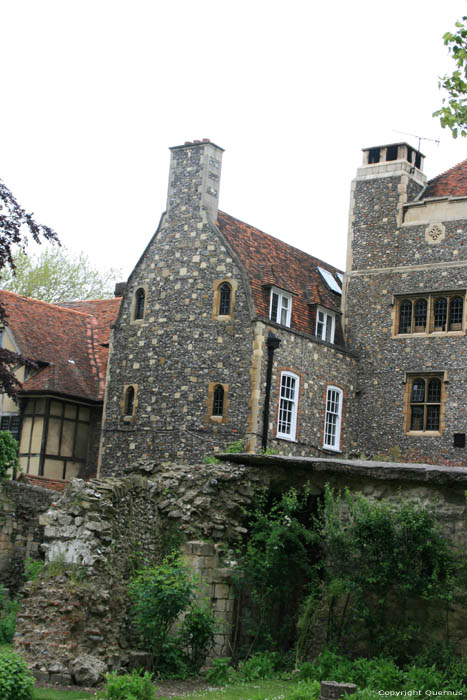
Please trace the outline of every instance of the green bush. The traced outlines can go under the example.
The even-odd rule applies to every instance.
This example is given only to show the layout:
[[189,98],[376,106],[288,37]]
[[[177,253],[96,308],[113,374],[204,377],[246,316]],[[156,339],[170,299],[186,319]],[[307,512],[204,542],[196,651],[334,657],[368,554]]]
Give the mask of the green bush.
[[192,603],[183,621],[180,636],[180,640],[190,664],[191,669],[195,672],[199,671],[205,660],[208,654],[214,646],[216,623],[212,609],[207,605],[198,605]]
[[9,469],[12,469],[14,473],[18,466],[18,442],[9,431],[0,431],[0,478],[5,478]]
[[21,603],[17,600],[9,598],[6,589],[0,583],[0,644],[11,644],[15,633],[16,625],[16,617]]
[[206,671],[205,676],[207,682],[216,685],[223,685],[227,684],[233,672],[233,671],[230,665],[231,659],[230,657],[224,657],[222,658],[216,658],[212,660],[212,666]]
[[41,571],[45,565],[45,560],[35,559],[29,557],[25,560],[24,569],[24,578],[25,582],[37,580]]
[[[161,565],[146,568],[140,571],[131,581],[129,587],[129,595],[133,604],[132,611],[134,621],[141,638],[144,649],[152,653],[155,667],[159,673],[172,676],[176,675],[185,677],[191,673],[198,672],[214,643],[215,619],[211,610],[206,606],[195,603],[196,582],[189,577],[189,573],[178,554],[172,554],[167,557]],[[182,612],[186,614],[179,631],[176,633],[170,630]]]
[[279,654],[275,652],[261,652],[253,655],[243,663],[239,665],[238,672],[239,677],[246,682],[250,682],[256,680],[266,680],[274,678],[276,674],[276,669],[279,658]]
[[33,696],[34,679],[30,673],[24,660],[12,651],[4,651],[0,653],[0,698],[3,700],[32,700]]
[[317,680],[312,682],[301,685],[290,694],[284,695],[284,700],[317,700],[320,695],[320,684]]
[[152,674],[145,672],[143,676],[139,671],[133,670],[131,674],[118,675],[117,672],[106,674],[106,683],[102,691],[99,692],[96,697],[108,700],[154,700],[156,691],[155,687],[152,684]]

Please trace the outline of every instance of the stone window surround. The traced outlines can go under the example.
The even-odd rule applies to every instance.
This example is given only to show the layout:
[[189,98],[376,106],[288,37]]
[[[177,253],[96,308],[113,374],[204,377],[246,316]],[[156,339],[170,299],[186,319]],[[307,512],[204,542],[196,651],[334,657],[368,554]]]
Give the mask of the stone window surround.
[[[280,367],[278,373],[277,401],[276,406],[275,431],[275,438],[279,440],[285,440],[289,442],[298,442],[299,440],[300,397],[300,388],[302,377],[301,373],[289,367]],[[279,432],[279,415],[281,403],[281,395],[282,377],[284,376],[290,376],[296,379],[296,399],[294,399],[294,406],[292,410],[292,422],[293,436],[284,434]]]
[[[146,284],[139,284],[134,291],[132,297],[130,315],[131,320],[131,324],[140,324],[144,323],[147,311],[148,289]],[[145,297],[144,306],[143,318],[135,318],[136,314],[137,293],[141,288],[144,292]]]
[[[269,319],[277,323],[282,326],[290,327],[291,323],[293,296],[290,292],[287,292],[275,286],[270,286],[270,293]],[[278,296],[278,301],[277,310],[280,316],[282,311],[282,300],[287,298],[288,304],[286,314],[286,322],[281,324],[281,321],[272,318],[272,314],[273,296],[274,294]]]
[[[446,386],[448,382],[448,375],[446,371],[422,371],[418,372],[405,372],[405,386],[403,416],[403,431],[408,436],[421,436],[426,437],[435,436],[441,436],[446,427],[444,418],[446,405]],[[435,431],[422,430],[420,431],[411,430],[411,397],[413,382],[417,379],[423,379],[427,381],[434,378],[441,379],[441,394],[439,424],[439,430]]]
[[[226,277],[225,278],[214,280],[213,285],[214,290],[213,297],[213,303],[212,320],[227,321],[233,320],[234,316],[235,298],[236,291],[238,287],[238,283],[236,280]],[[220,315],[219,313],[221,293],[220,288],[225,283],[229,284],[231,288],[230,311],[229,315]]]
[[[342,452],[341,448],[343,431],[343,412],[345,392],[344,388],[338,384],[329,382],[330,383],[326,383],[324,394],[324,405],[323,428],[323,437],[322,444],[324,450],[329,450],[333,452]],[[337,391],[339,396],[339,407],[336,433],[337,437],[337,445],[334,446],[326,444],[326,421],[328,413],[327,409],[328,393],[331,390]]]
[[[122,422],[126,423],[130,423],[134,424],[136,420],[136,414],[138,406],[138,384],[125,384],[123,388],[122,397],[120,403],[121,416],[120,418]],[[125,413],[127,396],[127,392],[130,387],[132,387],[134,391],[133,411],[131,415],[126,415]]]
[[[466,333],[466,289],[459,289],[457,290],[442,290],[434,292],[399,294],[393,296],[393,321],[392,338],[398,338],[415,337],[464,336]],[[434,302],[438,299],[443,297],[449,300],[455,297],[461,297],[464,303],[463,305],[462,328],[448,331],[449,321],[447,317],[446,330],[442,331],[434,330]],[[421,299],[426,300],[428,305],[427,314],[427,321],[425,330],[419,331],[414,331],[414,305],[416,301]],[[405,299],[413,302],[412,313],[412,327],[409,333],[399,333],[400,311],[400,306]],[[449,316],[449,307],[446,315]]]
[[[229,384],[218,381],[208,383],[208,396],[206,402],[206,409],[205,422],[206,424],[213,423],[223,424],[228,423],[228,408],[230,404],[228,397]],[[223,403],[223,412],[222,416],[218,415],[212,415],[213,408],[214,394],[215,389],[217,386],[221,386],[224,392]]]

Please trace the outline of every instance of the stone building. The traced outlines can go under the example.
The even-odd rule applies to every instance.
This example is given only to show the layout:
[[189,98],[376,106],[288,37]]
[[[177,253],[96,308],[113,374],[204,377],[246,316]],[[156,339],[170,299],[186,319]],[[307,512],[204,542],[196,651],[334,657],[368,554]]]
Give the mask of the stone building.
[[0,291],[0,303],[6,309],[8,323],[1,332],[1,346],[28,358],[36,364],[35,368],[16,367],[15,373],[22,386],[17,403],[5,394],[0,396],[0,429],[10,431],[19,441],[19,466],[30,482],[51,486],[55,481],[68,480],[76,476],[92,476],[96,473],[110,324],[116,318],[121,298],[84,302],[71,302],[60,306],[21,296],[5,291]]
[[467,357],[466,326],[467,251],[467,160],[428,182],[422,171],[423,154],[402,143],[364,150],[363,163],[352,186],[347,268],[344,286],[343,305],[346,341],[359,357],[354,410],[359,422],[354,437],[355,451],[374,453],[388,452],[393,448],[409,461],[457,465],[465,464],[465,438],[467,431],[466,371]]
[[172,148],[167,207],[156,232],[128,280],[112,338],[106,391],[100,463],[102,475],[118,474],[129,459],[146,455],[160,459],[195,462],[239,439],[248,451],[257,451],[266,445],[282,453],[305,455],[350,450],[349,411],[354,390],[355,357],[344,345],[340,314],[342,272],[218,210],[218,201],[223,150],[207,139]]

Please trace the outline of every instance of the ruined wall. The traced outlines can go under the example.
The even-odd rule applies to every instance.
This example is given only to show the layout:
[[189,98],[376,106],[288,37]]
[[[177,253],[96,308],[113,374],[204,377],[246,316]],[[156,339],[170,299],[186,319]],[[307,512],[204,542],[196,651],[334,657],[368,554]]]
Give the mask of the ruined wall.
[[[249,477],[245,469],[237,465],[201,465],[193,467],[173,465],[152,468],[145,463],[138,474],[87,482],[75,479],[59,501],[42,516],[46,565],[39,579],[28,583],[23,591],[24,601],[17,623],[16,648],[23,653],[38,678],[55,682],[80,678],[75,669],[76,660],[92,656],[103,670],[144,664],[144,655],[136,651],[129,624],[128,580],[144,562],[157,563],[174,548],[182,546],[187,565],[202,576],[204,589],[221,623],[216,639],[216,654],[227,654],[230,635],[229,622],[233,606],[230,584],[231,570],[222,555],[229,557],[228,544],[238,541],[246,531],[243,525],[243,508],[250,503],[258,477],[254,469]],[[209,539],[210,543],[200,542],[200,537]]]
[[27,557],[40,558],[40,546],[43,540],[43,528],[39,523],[39,516],[48,509],[57,495],[49,490],[18,482],[5,480],[0,483],[0,583],[6,586],[11,592],[16,593],[23,583],[24,562]]

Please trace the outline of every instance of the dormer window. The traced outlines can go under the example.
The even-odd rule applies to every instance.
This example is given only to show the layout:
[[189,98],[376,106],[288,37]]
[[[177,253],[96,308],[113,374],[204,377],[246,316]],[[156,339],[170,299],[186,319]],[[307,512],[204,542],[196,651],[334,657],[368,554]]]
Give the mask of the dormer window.
[[330,343],[334,343],[335,333],[336,315],[333,313],[323,308],[317,307],[315,335],[322,340]]
[[270,319],[279,324],[290,327],[292,303],[292,296],[283,291],[273,287],[271,288],[270,305]]

